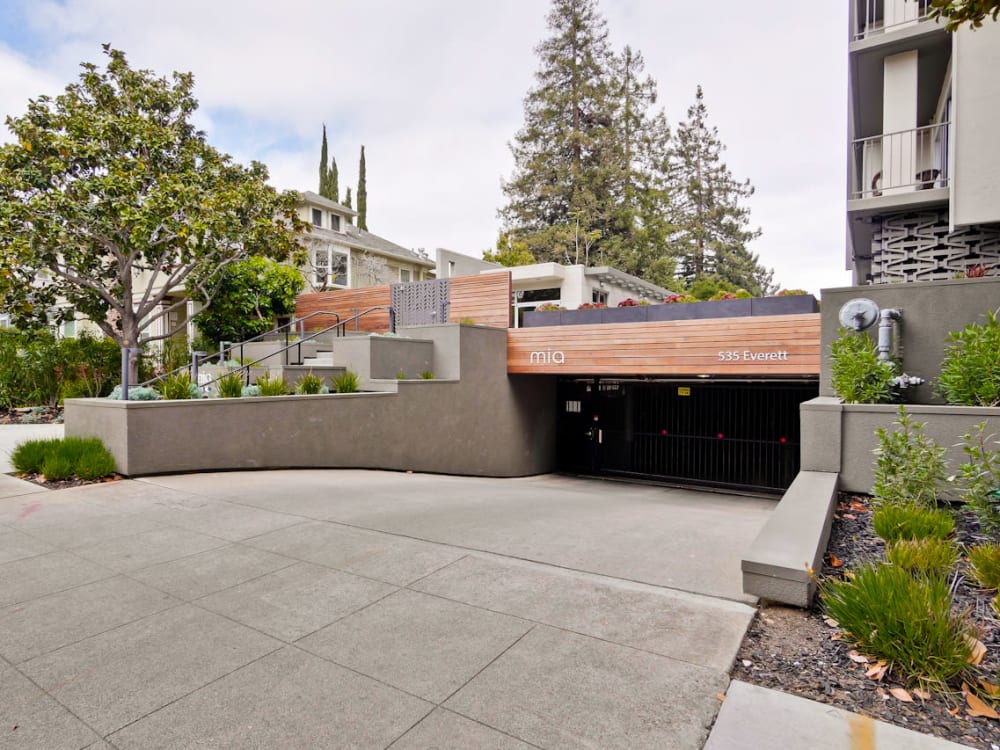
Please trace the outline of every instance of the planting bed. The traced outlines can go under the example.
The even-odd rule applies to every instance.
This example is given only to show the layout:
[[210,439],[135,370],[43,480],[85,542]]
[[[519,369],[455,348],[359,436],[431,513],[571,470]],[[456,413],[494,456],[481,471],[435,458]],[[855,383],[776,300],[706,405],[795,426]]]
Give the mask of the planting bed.
[[[912,694],[913,702],[903,702],[890,691],[904,685],[890,671],[879,682],[864,675],[868,665],[855,662],[850,655],[853,645],[839,639],[839,629],[827,623],[819,601],[809,610],[763,605],[747,633],[734,665],[733,678],[819,701],[918,731],[984,750],[1000,750],[1000,720],[969,715],[967,702],[958,690],[950,694],[934,692],[925,701]],[[842,495],[835,516],[822,576],[840,576],[863,561],[884,559],[885,544],[872,532],[869,497]],[[978,638],[987,648],[979,676],[996,686],[1000,672],[1000,624],[990,602],[996,593],[978,590],[960,562],[954,585],[956,609],[967,613],[978,629]],[[960,512],[956,514],[956,537],[961,544],[970,545],[980,540],[976,518]]]
[[63,407],[56,407],[36,406],[19,408],[8,410],[0,410],[0,424],[36,424],[63,423]]

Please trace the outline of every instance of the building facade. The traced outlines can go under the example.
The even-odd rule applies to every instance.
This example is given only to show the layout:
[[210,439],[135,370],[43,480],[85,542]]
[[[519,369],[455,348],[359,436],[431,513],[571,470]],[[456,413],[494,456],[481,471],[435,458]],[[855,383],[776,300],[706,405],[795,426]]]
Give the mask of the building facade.
[[847,264],[856,285],[938,280],[979,273],[975,266],[1000,273],[1000,144],[996,137],[1000,113],[1000,24],[989,20],[980,28],[947,32],[941,22],[929,19],[930,0],[850,0],[848,136]]

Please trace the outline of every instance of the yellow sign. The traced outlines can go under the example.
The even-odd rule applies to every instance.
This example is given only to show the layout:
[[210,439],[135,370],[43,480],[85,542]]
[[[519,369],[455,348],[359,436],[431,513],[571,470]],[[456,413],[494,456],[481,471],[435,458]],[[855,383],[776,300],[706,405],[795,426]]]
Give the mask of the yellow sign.
[[690,387],[678,387],[677,392],[677,396],[691,396],[691,391]]

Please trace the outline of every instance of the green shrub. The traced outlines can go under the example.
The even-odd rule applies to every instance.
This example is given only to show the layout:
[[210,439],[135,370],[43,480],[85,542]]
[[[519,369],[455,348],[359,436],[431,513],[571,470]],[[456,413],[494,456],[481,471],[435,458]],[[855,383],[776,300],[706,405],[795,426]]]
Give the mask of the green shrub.
[[868,656],[886,660],[897,675],[925,686],[941,687],[959,678],[970,675],[971,628],[952,611],[952,599],[948,578],[943,575],[914,575],[898,566],[867,564],[857,569],[852,577],[841,580],[828,580],[821,587],[821,597],[827,613],[838,622],[845,635]]
[[1000,545],[994,543],[971,547],[967,551],[967,557],[969,564],[969,571],[982,588],[989,589],[1000,589]]
[[10,455],[10,462],[16,472],[26,474],[40,473],[43,462],[50,451],[49,445],[55,440],[28,440],[16,446]]
[[427,370],[420,373],[420,378],[426,380],[432,380],[436,379],[436,375],[431,371]]
[[269,374],[265,374],[257,378],[256,385],[259,387],[259,396],[279,396],[288,395],[289,391],[287,383],[283,377],[277,378],[272,378]]
[[887,550],[887,558],[890,563],[911,572],[924,573],[937,573],[944,574],[948,572],[956,562],[958,555],[957,547],[948,540],[930,537],[922,539],[903,539],[891,544]]
[[217,386],[220,397],[225,398],[238,398],[242,396],[243,384],[243,376],[241,371],[233,371],[221,377],[217,380]]
[[406,379],[406,375],[404,371],[401,370],[397,372],[396,377],[397,380],[404,380]]
[[901,405],[895,424],[900,428],[889,432],[881,428],[876,431],[878,442],[874,452],[876,456],[874,471],[873,496],[876,505],[915,505],[927,508],[934,508],[946,473],[945,449],[937,445],[923,433],[924,423],[913,422],[909,415]]
[[300,394],[309,395],[319,394],[323,384],[323,378],[313,374],[311,371],[301,377],[296,387],[296,393]]
[[82,480],[90,481],[111,475],[115,472],[116,466],[115,459],[103,444],[98,439],[94,439],[77,458],[74,469],[75,475]]
[[163,340],[160,355],[160,366],[163,372],[171,372],[187,365],[191,363],[191,356],[188,341],[186,335],[180,335]]
[[187,372],[180,372],[162,379],[159,384],[162,395],[164,399],[173,400],[183,400],[192,398],[191,393],[191,386],[192,384],[190,376]]
[[337,393],[354,393],[360,391],[360,379],[357,373],[348,370],[340,374],[336,375],[331,379],[334,391]]
[[949,338],[953,343],[945,351],[941,372],[936,385],[936,391],[950,404],[977,406],[1000,406],[1000,322],[997,318],[997,312],[989,311],[985,324],[969,324],[961,331],[949,333]]
[[970,431],[963,436],[962,449],[968,458],[959,468],[957,478],[963,504],[976,515],[983,530],[995,539],[1000,538],[1000,450],[992,449],[989,444],[1000,445],[1000,441],[994,440],[995,435],[986,435],[986,421],[976,424],[976,433]]
[[464,317],[459,320],[460,325],[476,325],[475,319],[468,317]]
[[47,481],[61,481],[70,478],[73,474],[73,465],[68,456],[57,454],[50,454],[44,459],[41,469],[41,473]]
[[872,513],[872,525],[875,533],[889,544],[893,544],[902,540],[935,539],[945,539],[954,531],[954,517],[946,510],[931,509],[907,506],[884,505]]
[[877,347],[868,334],[863,332],[856,332],[841,327],[838,338],[831,343],[830,351],[831,369],[831,385],[839,397],[846,403],[889,403],[896,399],[893,387],[894,369],[892,363],[878,359]]

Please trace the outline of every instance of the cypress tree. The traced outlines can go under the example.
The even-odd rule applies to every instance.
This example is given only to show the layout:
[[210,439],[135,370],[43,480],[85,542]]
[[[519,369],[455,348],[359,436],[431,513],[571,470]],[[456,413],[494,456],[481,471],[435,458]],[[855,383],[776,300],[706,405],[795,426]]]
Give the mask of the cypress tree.
[[[348,208],[352,208],[352,198],[351,189],[349,185],[346,189],[344,200],[342,204]],[[349,216],[346,219],[348,223],[353,223],[353,218]]]
[[366,223],[367,205],[366,172],[365,153],[364,144],[361,147],[359,166],[359,173],[357,195],[358,227],[366,232],[368,228]]
[[737,181],[720,157],[725,148],[719,139],[717,129],[708,125],[702,87],[698,85],[694,104],[688,109],[686,121],[679,125],[675,142],[670,154],[672,198],[671,202],[672,220],[675,229],[670,241],[680,264],[679,275],[689,284],[708,278],[720,279],[754,294],[768,293],[774,273],[760,265],[758,257],[746,248],[747,243],[760,236],[762,230],[749,228],[749,210],[739,202],[752,195],[753,188],[749,180]]
[[330,167],[327,173],[328,177],[328,194],[324,196],[334,201],[339,203],[339,181],[337,164],[335,157],[332,157]]
[[328,145],[325,124],[323,124],[322,133],[321,158],[319,168],[319,184],[318,191],[321,196],[328,197],[329,188],[328,167],[327,169],[328,159]]

